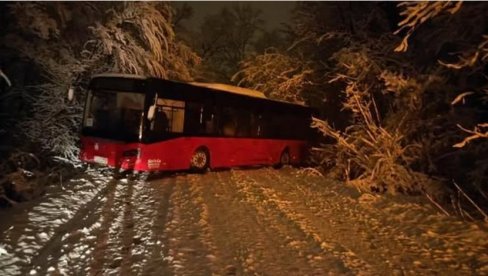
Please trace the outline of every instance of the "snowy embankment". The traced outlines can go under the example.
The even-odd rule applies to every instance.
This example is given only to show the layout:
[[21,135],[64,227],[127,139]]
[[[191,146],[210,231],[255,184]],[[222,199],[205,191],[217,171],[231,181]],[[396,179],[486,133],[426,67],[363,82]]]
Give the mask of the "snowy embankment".
[[[15,221],[8,221],[12,226],[3,232],[1,236],[0,251],[0,275],[19,275],[27,273],[33,275],[38,274],[38,267],[33,267],[27,271],[23,271],[33,260],[33,258],[42,254],[43,248],[50,244],[52,239],[58,239],[62,240],[66,239],[69,235],[63,226],[72,223],[77,223],[73,220],[78,212],[89,202],[93,200],[107,184],[111,178],[103,175],[96,171],[87,171],[86,178],[73,179],[63,184],[62,188],[55,192],[46,196],[34,207],[27,212],[14,218]],[[59,273],[69,263],[70,255],[60,260],[60,268]],[[80,232],[89,232],[91,229],[83,228]],[[54,271],[54,267],[49,267],[47,271]],[[96,228],[100,225],[94,224],[90,227]],[[81,253],[74,251],[72,255]]]

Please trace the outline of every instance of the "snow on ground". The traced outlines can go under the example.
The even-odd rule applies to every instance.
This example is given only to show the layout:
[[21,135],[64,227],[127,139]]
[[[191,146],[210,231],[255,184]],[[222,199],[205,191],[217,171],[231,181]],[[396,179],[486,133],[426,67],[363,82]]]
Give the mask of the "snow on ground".
[[114,180],[95,171],[89,171],[84,178],[64,183],[64,189],[54,190],[39,201],[26,205],[23,210],[14,209],[0,213],[4,230],[0,237],[0,275],[84,275],[89,274],[112,275],[241,275],[256,274],[279,275],[286,273],[298,275],[354,274],[367,275],[401,275],[436,274],[479,275],[488,274],[488,235],[485,224],[464,222],[458,219],[443,216],[423,200],[418,198],[394,198],[365,194],[361,195],[355,190],[317,175],[307,175],[301,170],[286,168],[279,170],[263,168],[251,170],[229,170],[204,174],[181,174],[165,175],[150,181]]
[[[1,241],[6,254],[0,254],[0,275],[19,275],[31,261],[34,256],[43,248],[63,225],[70,221],[78,210],[83,207],[95,197],[109,180],[110,178],[102,175],[95,171],[87,171],[87,178],[73,179],[68,182],[63,184],[63,190],[58,191],[43,198],[39,204],[26,212],[25,216],[16,216],[9,222],[12,226],[1,234]],[[28,274],[37,273],[35,269],[31,269]]]

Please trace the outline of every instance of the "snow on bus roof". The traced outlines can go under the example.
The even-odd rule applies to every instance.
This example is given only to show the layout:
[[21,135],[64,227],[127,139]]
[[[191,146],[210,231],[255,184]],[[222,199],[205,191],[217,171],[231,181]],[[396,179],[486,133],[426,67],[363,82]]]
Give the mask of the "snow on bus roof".
[[248,96],[266,99],[268,98],[262,92],[255,90],[226,84],[216,83],[211,83],[193,82],[189,82],[189,84],[196,86],[204,87],[222,91],[227,92],[239,94]]
[[[196,86],[209,88],[226,92],[234,93],[254,97],[262,98],[266,99],[267,98],[262,92],[246,88],[239,87],[231,85],[218,83],[191,82],[188,82],[188,84]],[[92,78],[105,77],[115,77],[122,78],[139,79],[143,80],[149,77],[142,75],[131,74],[117,73],[104,73],[98,74],[93,76]]]
[[[186,84],[202,87],[208,88],[224,92],[238,94],[257,98],[266,99],[272,101],[295,105],[306,106],[302,103],[292,103],[284,101],[269,98],[265,96],[263,92],[247,88],[240,87],[227,84],[217,83],[193,82],[186,82]],[[92,76],[92,78],[103,77],[115,77],[124,78],[139,79],[144,80],[149,78],[148,76],[132,74],[116,73],[103,73]]]
[[306,107],[305,104],[301,103],[293,103],[285,101],[275,99],[271,99],[265,96],[264,93],[259,91],[247,88],[239,87],[231,85],[218,83],[211,83],[193,82],[189,82],[188,84],[212,89],[221,91],[229,93],[233,93],[252,97],[264,99],[271,101],[288,104],[295,105],[303,106]]

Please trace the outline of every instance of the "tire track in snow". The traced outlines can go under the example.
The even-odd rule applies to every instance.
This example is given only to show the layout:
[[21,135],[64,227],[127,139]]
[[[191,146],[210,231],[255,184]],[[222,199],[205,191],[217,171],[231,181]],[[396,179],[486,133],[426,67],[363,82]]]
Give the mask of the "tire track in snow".
[[[419,259],[421,252],[420,248],[430,250],[426,244],[416,236],[412,236],[410,231],[401,230],[402,225],[409,225],[416,228],[416,222],[408,223],[402,221],[385,223],[389,218],[398,215],[393,213],[383,212],[383,208],[371,208],[369,203],[365,204],[346,196],[344,190],[351,189],[342,185],[328,185],[329,189],[340,190],[331,194],[331,201],[337,203],[330,213],[320,212],[322,217],[330,218],[333,223],[328,232],[336,232],[335,239],[343,244],[364,245],[356,247],[366,257],[382,256],[380,258],[376,257],[376,266],[393,273],[405,273],[409,274],[450,272],[444,265],[440,265],[433,260]],[[317,179],[309,178],[303,182],[303,186],[298,197],[308,196],[311,202],[317,205],[323,202],[322,198],[328,194]],[[424,214],[428,213],[425,206],[403,206],[403,213],[413,213]],[[275,177],[291,183],[293,176],[293,171],[287,171],[282,174],[274,174]],[[419,266],[420,261],[430,263],[428,267]],[[353,234],[356,239],[349,239]],[[341,218],[336,214],[342,214]]]
[[168,262],[172,271],[176,275],[209,275],[213,273],[211,259],[207,257],[213,254],[208,242],[205,242],[205,229],[202,227],[204,218],[202,218],[202,208],[198,193],[195,193],[191,186],[198,185],[191,180],[194,180],[191,175],[176,176],[176,181],[173,193],[170,200],[171,204],[171,220],[168,221],[167,229],[168,249]]
[[[303,218],[303,222],[314,228],[319,236],[326,240],[333,241],[342,246],[342,252],[350,252],[373,267],[378,273],[388,271],[392,273],[403,273],[401,267],[388,260],[391,259],[392,236],[383,240],[378,240],[374,238],[383,231],[382,227],[376,219],[365,212],[357,200],[351,197],[344,191],[337,191],[337,187],[325,183],[327,179],[293,174],[298,172],[297,170],[285,169],[279,172],[268,169],[270,181],[267,182],[269,186],[279,192],[279,196],[293,202],[295,212]],[[338,189],[350,189],[342,186]],[[332,248],[337,247],[331,244]]]
[[211,225],[209,221],[209,208],[207,203],[204,199],[203,194],[203,185],[201,177],[197,175],[189,175],[188,177],[190,193],[191,193],[195,208],[197,210],[198,220],[198,224],[200,227],[200,231],[201,241],[205,247],[208,254],[205,256],[209,262],[212,274],[218,274],[220,267],[222,266],[219,261],[220,253],[215,245],[215,241],[212,235],[211,229]]
[[85,275],[89,274],[156,275],[248,275],[284,275],[364,274],[397,275],[441,274],[488,275],[488,258],[486,233],[476,225],[439,216],[426,209],[425,205],[382,200],[367,202],[343,185],[329,182],[324,178],[299,175],[300,171],[287,168],[276,170],[266,168],[257,170],[235,170],[203,174],[168,175],[158,180],[147,182],[142,181],[112,180],[96,172],[90,172],[86,179],[75,180],[62,191],[51,194],[29,210],[25,217],[13,217],[12,227],[1,234],[1,248],[9,251],[0,255],[0,275],[29,275],[31,268],[39,275]]
[[[80,253],[72,253],[78,246],[84,242],[83,236],[87,231],[82,230],[92,226],[102,217],[100,211],[105,202],[105,197],[113,192],[118,183],[116,180],[111,180],[106,185],[93,199],[85,204],[73,217],[70,221],[60,227],[56,231],[56,235],[51,238],[44,248],[40,250],[37,256],[32,262],[32,267],[40,267],[40,274],[46,273],[49,268],[53,268],[60,273],[64,274],[67,268],[74,270],[74,274],[81,273],[85,270],[80,264],[83,261],[79,260]],[[98,226],[96,224],[91,230],[95,230]]]
[[132,250],[133,259],[130,274],[135,275],[170,275],[171,271],[168,261],[169,254],[168,249],[168,221],[171,220],[171,204],[170,199],[173,193],[175,182],[175,177],[165,177],[165,178],[148,182],[141,182],[141,188],[137,190],[139,200],[137,208],[134,214],[135,228],[134,246]]
[[134,233],[135,235],[134,226],[134,205],[139,203],[134,197],[134,189],[139,187],[134,181],[128,180],[128,188],[123,205],[124,203],[123,219],[122,223],[123,227],[123,231],[120,234],[119,239],[121,239],[120,248],[121,252],[120,267],[120,273],[125,273],[130,272],[130,266],[132,262],[132,252]]
[[237,183],[242,182],[241,188],[247,193],[251,195],[248,198],[262,216],[267,216],[271,223],[271,226],[279,232],[283,230],[287,238],[287,246],[297,250],[300,256],[306,257],[309,266],[315,267],[315,271],[323,274],[328,273],[345,275],[360,274],[369,270],[368,264],[362,263],[360,270],[351,265],[351,259],[355,262],[360,262],[355,256],[348,252],[348,254],[337,254],[338,249],[343,249],[336,245],[333,251],[327,242],[323,240],[311,229],[302,221],[300,216],[297,216],[293,213],[294,207],[291,202],[280,199],[274,190],[265,187],[270,180],[269,177],[265,171],[259,170],[260,179],[259,182],[248,176],[255,171],[235,171],[234,174]]
[[[356,254],[371,264],[380,272],[392,274],[418,274],[449,273],[454,270],[468,274],[472,273],[477,274],[476,270],[456,265],[454,260],[467,258],[466,254],[461,254],[454,259],[454,253],[459,249],[447,250],[432,250],[431,245],[433,241],[438,249],[442,249],[441,238],[445,239],[449,235],[429,237],[436,234],[429,230],[421,231],[423,216],[433,217],[426,206],[410,203],[403,204],[394,212],[385,210],[400,204],[390,201],[383,207],[373,206],[374,202],[361,202],[361,198],[356,199],[351,196],[351,188],[333,183],[326,183],[324,178],[312,177],[304,177],[298,174],[298,170],[283,170],[279,172],[269,171],[273,181],[269,181],[270,185],[281,192],[282,197],[293,201],[296,207],[295,211],[309,218],[309,222],[317,228],[321,236],[328,237],[345,246],[354,250]],[[444,230],[450,226],[447,222],[448,218],[436,216],[436,220],[441,223]],[[480,245],[481,241],[477,241],[478,252],[486,251],[486,246]],[[431,229],[435,224],[433,220],[425,224]],[[447,241],[446,245],[451,248],[451,241]],[[304,203],[303,198],[308,198]],[[458,222],[453,224],[460,226]],[[456,241],[460,242],[459,236]]]
[[262,212],[257,212],[256,205],[247,197],[251,196],[237,182],[242,181],[233,177],[233,172],[212,173],[203,180],[202,187],[205,200],[208,204],[210,228],[220,255],[223,271],[219,274],[229,274],[233,275],[252,274],[278,275],[286,271],[293,274],[300,275],[316,273],[321,273],[308,263],[305,257],[286,245],[286,241],[283,236],[277,235],[276,230],[273,226],[275,218],[270,218]]
[[293,189],[289,189],[290,184],[278,178],[273,177],[278,172],[270,168],[253,171],[241,176],[250,180],[251,184],[262,193],[276,210],[292,224],[299,228],[307,238],[319,246],[325,255],[331,255],[341,260],[347,269],[351,271],[356,275],[372,275],[377,273],[371,265],[362,258],[358,256],[355,252],[341,243],[336,242],[334,238],[323,235],[319,230],[320,228],[315,227],[313,222],[321,218],[311,217],[307,217],[303,212],[299,212],[301,205],[309,201],[309,197],[301,197],[298,201],[291,199],[289,195],[295,192]]
[[101,216],[102,216],[101,225],[97,234],[96,243],[92,256],[92,260],[90,267],[89,275],[95,275],[104,274],[111,264],[107,263],[111,259],[114,261],[117,256],[113,246],[117,237],[117,231],[122,230],[119,223],[121,219],[123,205],[122,204],[124,195],[128,187],[124,185],[116,185],[108,194],[104,206],[102,207]]

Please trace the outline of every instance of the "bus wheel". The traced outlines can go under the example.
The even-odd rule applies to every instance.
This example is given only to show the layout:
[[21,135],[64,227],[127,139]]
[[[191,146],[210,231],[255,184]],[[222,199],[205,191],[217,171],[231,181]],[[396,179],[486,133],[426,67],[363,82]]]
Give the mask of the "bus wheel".
[[205,172],[206,170],[209,166],[209,156],[208,151],[204,148],[198,148],[193,154],[191,158],[190,167],[193,170],[199,172]]

